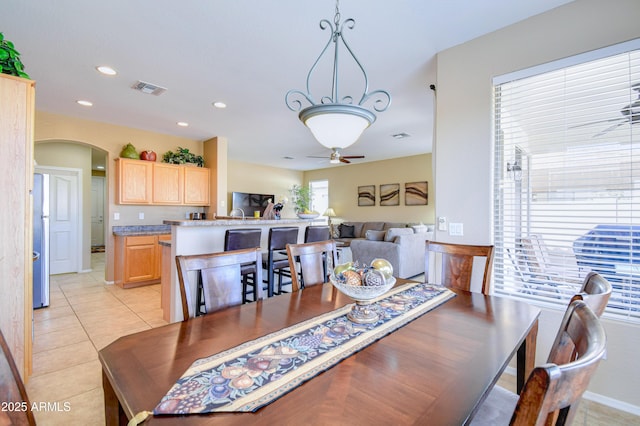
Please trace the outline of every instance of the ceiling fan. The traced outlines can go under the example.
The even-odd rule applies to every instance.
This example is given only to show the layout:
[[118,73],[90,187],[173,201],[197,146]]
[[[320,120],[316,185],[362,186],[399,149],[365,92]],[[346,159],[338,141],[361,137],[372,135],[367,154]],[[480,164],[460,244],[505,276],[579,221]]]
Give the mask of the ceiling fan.
[[602,136],[611,131],[627,123],[632,124],[640,122],[640,83],[635,83],[630,88],[638,93],[638,97],[635,101],[621,109],[620,112],[623,117],[614,119],[595,121],[578,125],[572,127],[574,128],[601,123],[613,122],[613,124],[592,137],[597,137]]
[[363,155],[357,155],[345,156],[341,155],[337,148],[332,148],[332,151],[329,157],[323,156],[306,156],[309,158],[330,158],[330,163],[335,164],[342,162],[348,164],[352,162],[348,159],[361,159],[366,157]]

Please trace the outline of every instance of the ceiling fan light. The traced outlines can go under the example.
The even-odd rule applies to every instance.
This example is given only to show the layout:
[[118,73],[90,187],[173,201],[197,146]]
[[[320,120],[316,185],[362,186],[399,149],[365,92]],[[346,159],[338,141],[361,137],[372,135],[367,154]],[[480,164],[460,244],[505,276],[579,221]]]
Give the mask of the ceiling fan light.
[[316,139],[319,143],[328,148],[345,148],[356,142],[362,134],[364,130],[372,124],[375,120],[375,115],[366,109],[354,105],[334,104],[322,104],[309,107],[300,112],[300,120],[309,128]]

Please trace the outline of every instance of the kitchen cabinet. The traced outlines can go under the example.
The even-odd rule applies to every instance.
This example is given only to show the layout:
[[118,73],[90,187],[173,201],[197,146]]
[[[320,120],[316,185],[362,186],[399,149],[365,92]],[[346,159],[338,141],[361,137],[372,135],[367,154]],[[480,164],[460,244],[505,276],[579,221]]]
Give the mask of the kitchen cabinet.
[[30,193],[33,188],[33,166],[35,81],[0,73],[0,150],[3,156],[0,178],[2,189],[0,193],[0,233],[2,240],[0,251],[0,295],[0,327],[19,372],[25,382],[31,373],[32,349],[32,319],[33,315],[32,280],[32,223],[31,198]]
[[115,266],[115,283],[122,288],[128,288],[158,283],[160,282],[161,275],[162,257],[161,247],[158,242],[161,240],[170,240],[171,234],[163,234],[161,235],[145,235],[123,236],[116,236],[115,241],[115,256],[114,260]]
[[153,175],[153,162],[120,158],[116,159],[117,201],[120,204],[150,204],[152,201]]
[[192,167],[186,166],[184,169],[184,205],[205,206],[210,205],[210,169],[197,167]]
[[153,163],[153,204],[173,204],[178,205],[182,204],[183,199],[184,177],[184,168],[169,164],[161,163]]
[[149,205],[175,205],[206,206],[210,204],[210,169],[204,168],[153,162],[131,159],[117,158],[116,163],[116,181],[117,195],[116,200],[118,204]]

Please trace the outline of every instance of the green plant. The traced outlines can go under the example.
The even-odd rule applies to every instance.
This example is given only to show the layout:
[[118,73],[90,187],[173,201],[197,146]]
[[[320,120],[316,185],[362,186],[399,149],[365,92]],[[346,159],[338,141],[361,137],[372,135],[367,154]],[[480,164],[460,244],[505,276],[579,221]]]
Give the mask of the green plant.
[[8,74],[25,78],[31,78],[24,71],[24,66],[20,59],[20,53],[16,51],[12,42],[4,39],[4,35],[0,31],[0,73]]
[[191,153],[188,148],[178,147],[177,151],[168,151],[163,154],[163,162],[172,164],[176,164],[195,163],[199,167],[204,167],[204,160],[202,156]]
[[293,185],[290,191],[294,205],[295,205],[294,210],[298,213],[303,213],[309,210],[310,203],[312,196],[311,191],[309,186]]

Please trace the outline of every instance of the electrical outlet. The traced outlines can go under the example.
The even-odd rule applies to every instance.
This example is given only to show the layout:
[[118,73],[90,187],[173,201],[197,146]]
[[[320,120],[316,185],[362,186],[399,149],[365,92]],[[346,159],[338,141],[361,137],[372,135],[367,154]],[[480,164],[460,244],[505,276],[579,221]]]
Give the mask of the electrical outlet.
[[441,231],[447,231],[447,224],[446,217],[438,217],[438,230]]
[[120,216],[119,212],[114,212],[114,221],[116,221],[120,220]]
[[139,212],[139,215],[138,216],[140,220],[144,220],[144,212]]

